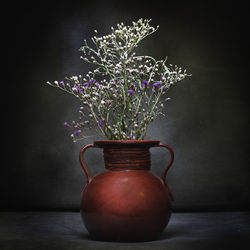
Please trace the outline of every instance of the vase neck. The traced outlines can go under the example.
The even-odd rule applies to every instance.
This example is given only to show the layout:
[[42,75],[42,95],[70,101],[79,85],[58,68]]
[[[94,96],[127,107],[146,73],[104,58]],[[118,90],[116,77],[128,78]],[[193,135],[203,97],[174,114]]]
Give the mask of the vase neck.
[[106,169],[113,170],[149,170],[150,168],[150,155],[149,148],[135,147],[128,147],[130,148],[123,147],[119,148],[115,147],[114,148],[110,147],[112,148],[104,148],[104,157],[105,165]]

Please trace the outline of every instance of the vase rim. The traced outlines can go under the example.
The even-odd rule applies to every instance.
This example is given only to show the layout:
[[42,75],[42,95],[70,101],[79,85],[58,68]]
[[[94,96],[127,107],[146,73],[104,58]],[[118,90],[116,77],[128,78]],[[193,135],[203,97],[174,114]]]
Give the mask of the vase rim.
[[95,142],[94,140],[94,145],[98,147],[109,146],[142,146],[149,147],[158,145],[161,142],[158,140],[96,140]]

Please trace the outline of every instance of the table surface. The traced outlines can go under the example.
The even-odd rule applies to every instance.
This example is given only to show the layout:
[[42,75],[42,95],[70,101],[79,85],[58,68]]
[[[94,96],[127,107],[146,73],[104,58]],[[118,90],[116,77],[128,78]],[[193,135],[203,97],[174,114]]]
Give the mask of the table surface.
[[235,249],[243,246],[245,247],[240,249],[250,249],[250,212],[223,212],[173,213],[166,229],[159,239],[154,241],[131,243],[109,242],[96,241],[91,239],[82,223],[79,212],[0,212],[0,250],[10,250],[23,249],[27,250],[34,249],[58,250],[103,249],[127,250],[128,249],[151,249],[185,250],[187,249],[198,250],[214,249],[212,250]]

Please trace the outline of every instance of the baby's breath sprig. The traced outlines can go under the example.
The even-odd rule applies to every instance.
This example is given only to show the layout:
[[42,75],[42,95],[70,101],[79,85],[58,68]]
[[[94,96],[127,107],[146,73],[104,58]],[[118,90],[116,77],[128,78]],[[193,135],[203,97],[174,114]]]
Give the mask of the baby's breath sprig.
[[101,136],[107,139],[114,140],[141,140],[145,139],[147,129],[150,123],[160,115],[164,115],[163,110],[164,104],[172,99],[166,95],[169,88],[175,83],[184,79],[188,75],[186,71],[176,65],[166,65],[167,57],[163,60],[157,60],[151,56],[145,55],[136,55],[135,50],[143,39],[157,31],[159,25],[155,28],[150,25],[150,19],[140,19],[136,22],[132,22],[132,25],[127,26],[123,23],[117,24],[116,28],[111,27],[111,33],[103,36],[98,36],[99,32],[95,30],[95,36],[91,38],[92,46],[85,40],[83,46],[79,49],[83,54],[80,58],[84,61],[94,65],[93,71],[89,71],[84,77],[81,75],[68,77],[63,81],[46,82],[50,85],[61,89],[73,95],[80,100],[82,104],[79,110],[80,117],[78,122],[72,121],[71,123],[65,122],[64,126],[69,127],[73,130],[72,137],[74,142],[85,137],[83,131],[87,129],[93,129]]

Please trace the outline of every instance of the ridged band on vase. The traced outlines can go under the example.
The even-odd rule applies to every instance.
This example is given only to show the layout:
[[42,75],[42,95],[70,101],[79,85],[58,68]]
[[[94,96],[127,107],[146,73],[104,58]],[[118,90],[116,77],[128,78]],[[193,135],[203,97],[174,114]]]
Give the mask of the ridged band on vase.
[[134,148],[130,147],[132,148],[104,148],[104,160],[106,168],[110,170],[122,170],[126,169],[141,170],[149,170],[151,162],[150,161],[150,153],[148,148]]

